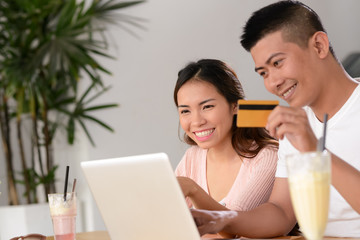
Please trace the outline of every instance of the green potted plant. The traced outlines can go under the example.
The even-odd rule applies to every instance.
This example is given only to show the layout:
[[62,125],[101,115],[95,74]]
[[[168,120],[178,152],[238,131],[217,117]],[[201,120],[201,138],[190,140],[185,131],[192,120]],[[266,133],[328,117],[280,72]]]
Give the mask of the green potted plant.
[[[121,14],[118,10],[142,3],[143,1],[84,0],[4,0],[0,2],[0,131],[4,155],[5,162],[0,162],[1,166],[6,166],[8,190],[8,205],[22,204],[17,185],[22,183],[25,187],[24,197],[26,203],[37,203],[39,198],[36,189],[40,186],[44,186],[45,200],[48,192],[55,192],[55,173],[57,167],[54,163],[52,145],[55,134],[60,130],[66,130],[68,143],[72,144],[75,138],[76,126],[80,126],[84,131],[92,144],[95,144],[88,130],[87,123],[92,121],[110,131],[114,130],[103,121],[91,115],[93,111],[117,107],[115,103],[95,105],[91,102],[110,88],[103,85],[101,75],[111,73],[96,60],[96,56],[111,58],[106,52],[108,45],[106,37],[107,24],[130,24],[141,28],[137,18]],[[83,76],[90,80],[87,89],[83,92],[79,92],[79,85]],[[21,170],[15,171],[14,166],[15,162],[20,162]]]

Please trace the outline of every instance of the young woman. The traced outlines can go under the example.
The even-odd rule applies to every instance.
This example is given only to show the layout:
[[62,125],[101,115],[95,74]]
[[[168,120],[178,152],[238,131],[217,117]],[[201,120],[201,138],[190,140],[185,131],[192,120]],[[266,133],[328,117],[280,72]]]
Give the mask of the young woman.
[[267,201],[272,190],[277,162],[277,152],[278,142],[272,138],[264,128],[236,128],[237,101],[245,97],[242,87],[234,71],[224,62],[212,59],[204,59],[190,64],[178,72],[178,77],[174,91],[174,100],[177,107],[181,126],[184,131],[184,141],[192,146],[186,152],[175,171],[184,194],[187,198],[189,207],[194,207],[200,209],[217,210],[226,209],[246,211],[254,208]]

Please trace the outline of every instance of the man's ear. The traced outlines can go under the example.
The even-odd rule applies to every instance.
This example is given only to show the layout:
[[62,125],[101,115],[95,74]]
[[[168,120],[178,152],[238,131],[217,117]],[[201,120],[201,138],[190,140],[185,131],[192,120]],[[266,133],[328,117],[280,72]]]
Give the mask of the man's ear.
[[319,32],[314,33],[310,40],[310,47],[314,49],[319,57],[319,58],[324,59],[329,54],[330,50],[329,48],[330,46],[328,37],[326,33],[322,31],[317,31]]

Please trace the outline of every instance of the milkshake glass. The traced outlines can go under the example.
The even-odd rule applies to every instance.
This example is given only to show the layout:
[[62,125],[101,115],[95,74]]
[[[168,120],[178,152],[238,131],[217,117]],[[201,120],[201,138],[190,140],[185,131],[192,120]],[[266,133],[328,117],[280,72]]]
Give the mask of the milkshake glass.
[[313,152],[299,153],[286,156],[286,161],[288,173],[288,179],[292,203],[299,226],[306,239],[313,240],[319,240],[323,238],[324,232],[327,224],[328,216],[329,200],[331,179],[330,175],[331,169],[331,161],[330,154],[326,151],[322,152]]
[[76,228],[76,195],[73,191],[72,193],[66,193],[66,198],[64,201],[64,194],[56,193],[52,194],[48,194],[50,213],[52,220],[53,224],[54,236],[55,240],[75,240]]

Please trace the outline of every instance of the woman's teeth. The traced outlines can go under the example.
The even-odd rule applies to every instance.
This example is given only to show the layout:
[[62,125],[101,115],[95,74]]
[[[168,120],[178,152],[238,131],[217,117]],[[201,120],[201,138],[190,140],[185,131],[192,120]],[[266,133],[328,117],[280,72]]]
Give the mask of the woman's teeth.
[[204,137],[209,135],[215,130],[213,129],[209,130],[208,130],[200,132],[195,132],[195,135],[199,137]]

